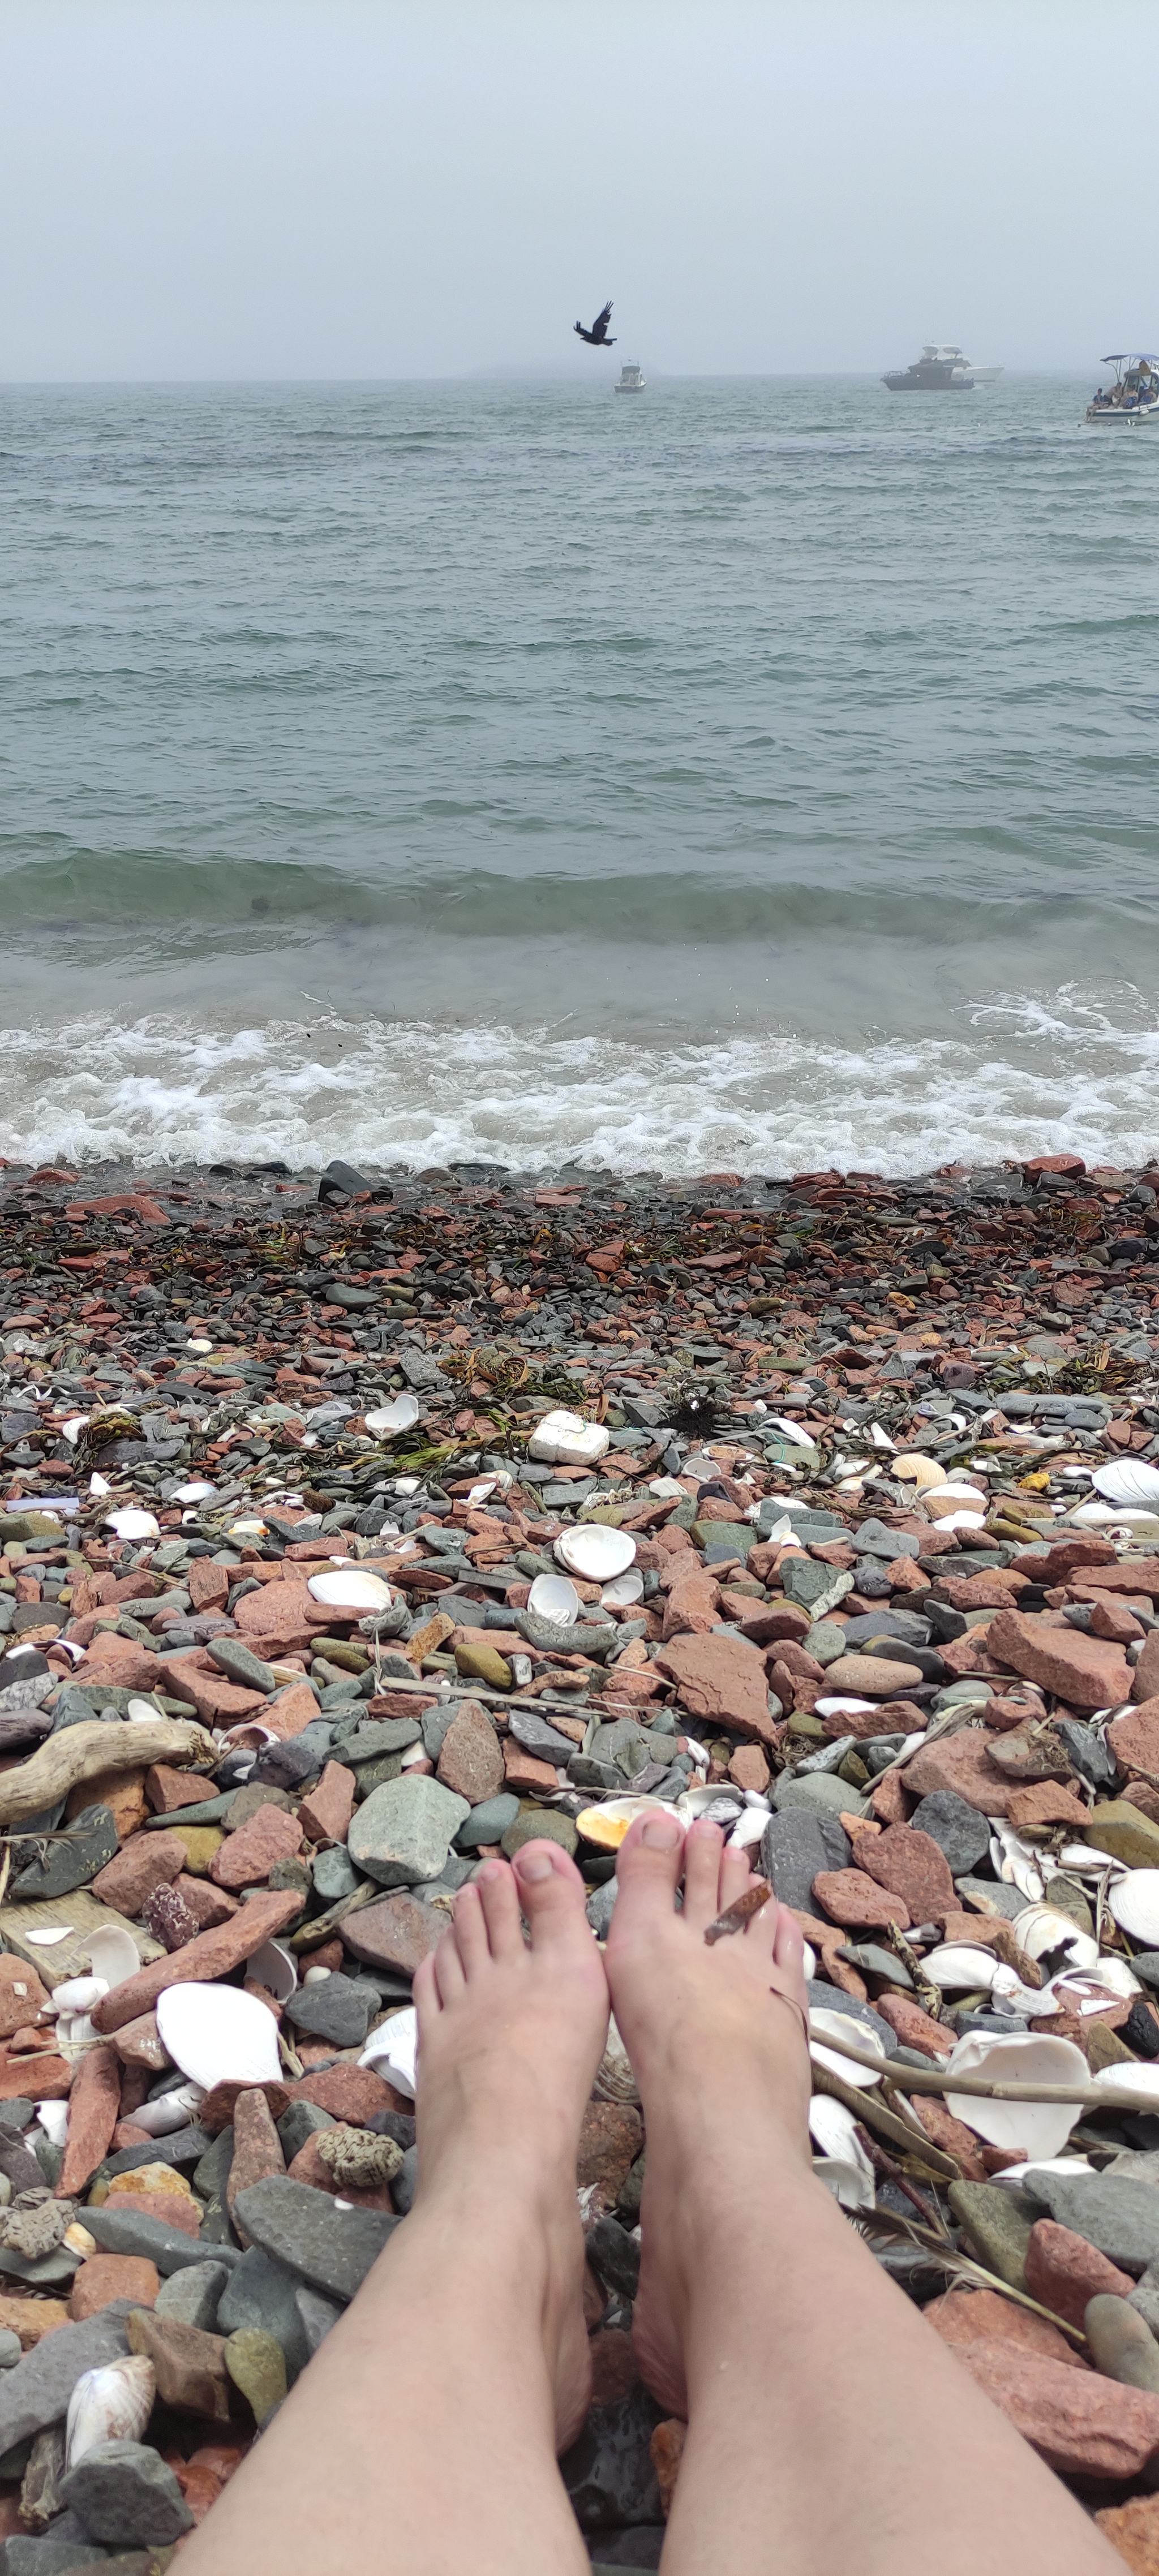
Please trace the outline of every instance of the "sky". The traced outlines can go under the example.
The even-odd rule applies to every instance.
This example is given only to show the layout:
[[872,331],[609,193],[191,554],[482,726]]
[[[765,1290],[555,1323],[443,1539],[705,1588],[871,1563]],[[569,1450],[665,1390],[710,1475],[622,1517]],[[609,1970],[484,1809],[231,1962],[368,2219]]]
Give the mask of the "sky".
[[878,370],[907,362],[927,338],[957,340],[977,361],[1090,375],[1107,349],[1159,343],[1159,277],[1152,248],[1152,105],[1159,91],[1159,10],[1144,0],[551,0],[0,0],[0,379],[17,381],[407,378],[613,368],[570,335],[611,294],[618,350],[661,375]]

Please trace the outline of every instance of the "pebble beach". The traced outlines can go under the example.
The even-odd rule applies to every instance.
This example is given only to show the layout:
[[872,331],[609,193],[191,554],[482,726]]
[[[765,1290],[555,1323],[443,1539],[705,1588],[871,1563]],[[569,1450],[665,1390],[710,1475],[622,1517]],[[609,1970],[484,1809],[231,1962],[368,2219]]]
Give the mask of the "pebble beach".
[[[883,1180],[857,1171],[663,1180],[567,1170],[16,1165],[0,1173],[0,2533],[10,2576],[107,2561],[142,2576],[177,2556],[409,2210],[416,2183],[412,1977],[478,1860],[547,1833],[577,1859],[598,1941],[615,1907],[617,1846],[647,1801],[717,1820],[801,1923],[809,1949],[814,2171],[895,2282],[1138,2571],[1159,2549],[1159,1166],[1114,1171],[1062,1154]],[[640,2383],[630,2338],[646,2138],[631,2067],[613,2029],[580,2141],[594,2404],[562,2470],[594,2567],[656,2567],[684,2438]]]

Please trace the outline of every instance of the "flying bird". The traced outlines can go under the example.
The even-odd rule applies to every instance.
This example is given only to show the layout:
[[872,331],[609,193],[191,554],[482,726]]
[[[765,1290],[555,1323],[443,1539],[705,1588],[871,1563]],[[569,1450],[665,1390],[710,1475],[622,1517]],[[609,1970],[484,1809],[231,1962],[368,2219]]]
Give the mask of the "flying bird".
[[612,302],[609,298],[590,329],[584,328],[580,321],[575,321],[574,330],[586,344],[598,347],[609,347],[615,344],[614,338],[608,337],[608,325],[612,310]]

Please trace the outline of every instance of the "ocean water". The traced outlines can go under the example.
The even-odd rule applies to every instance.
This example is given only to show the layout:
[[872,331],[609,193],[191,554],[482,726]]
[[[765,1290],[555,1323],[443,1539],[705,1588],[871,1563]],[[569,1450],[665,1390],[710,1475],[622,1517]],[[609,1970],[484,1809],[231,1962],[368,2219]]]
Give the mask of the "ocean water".
[[612,363],[595,357],[589,383],[0,388],[0,1152],[20,1156],[402,1161],[781,1171],[829,1165],[896,1171],[1073,1146],[1102,1161],[1145,1159],[1159,1144],[1159,433],[1085,430],[1090,381],[1009,377],[970,396],[897,398],[866,378],[661,381],[616,399]]

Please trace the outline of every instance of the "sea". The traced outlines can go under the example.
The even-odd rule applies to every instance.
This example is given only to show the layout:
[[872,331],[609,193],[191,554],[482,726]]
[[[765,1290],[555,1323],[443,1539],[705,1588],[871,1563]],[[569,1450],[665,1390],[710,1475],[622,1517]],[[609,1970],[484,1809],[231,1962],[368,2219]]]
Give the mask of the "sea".
[[1098,378],[1006,376],[970,394],[897,398],[867,377],[667,379],[650,374],[644,393],[618,398],[608,358],[579,380],[0,387],[0,1152],[13,1159],[406,1164],[658,1172],[912,1171],[1071,1148],[1100,1163],[1144,1162],[1159,1146],[1159,432],[1086,429],[1081,414]]

